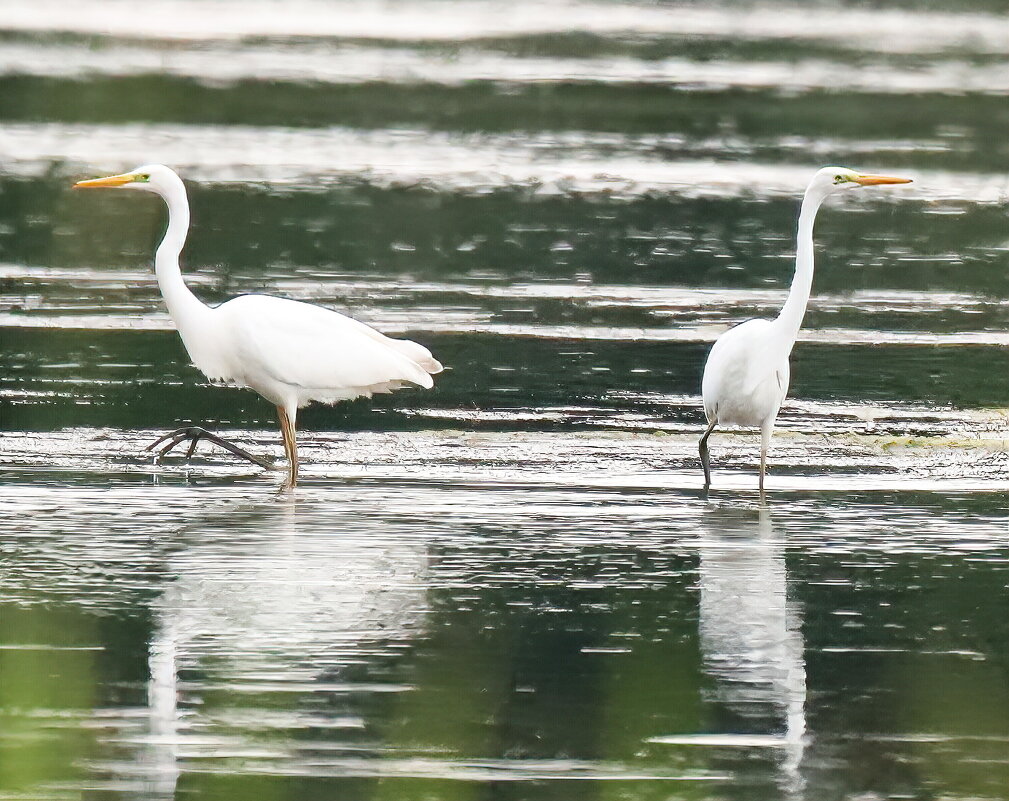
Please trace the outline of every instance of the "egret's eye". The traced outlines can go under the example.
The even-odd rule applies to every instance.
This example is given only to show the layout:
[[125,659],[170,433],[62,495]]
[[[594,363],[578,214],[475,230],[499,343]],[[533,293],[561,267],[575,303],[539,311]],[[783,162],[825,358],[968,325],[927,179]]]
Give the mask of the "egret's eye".
[[834,184],[840,184],[846,182],[847,180],[845,176],[839,174],[835,176],[834,180]]
[[134,182],[149,182],[150,178],[150,174],[138,174],[134,176]]

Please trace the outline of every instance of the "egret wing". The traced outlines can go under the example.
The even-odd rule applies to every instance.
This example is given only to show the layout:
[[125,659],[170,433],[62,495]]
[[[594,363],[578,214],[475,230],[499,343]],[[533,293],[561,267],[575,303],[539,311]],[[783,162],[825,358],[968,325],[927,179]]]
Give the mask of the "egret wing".
[[344,319],[355,325],[361,333],[372,338],[384,345],[398,351],[417,364],[428,373],[435,374],[440,373],[443,369],[441,363],[435,359],[429,350],[418,343],[408,340],[391,338],[371,327],[352,318],[344,317]]
[[256,370],[277,381],[304,389],[336,391],[373,388],[396,382],[408,382],[430,388],[434,381],[426,370],[403,351],[387,343],[403,341],[389,339],[359,322],[334,311],[310,304],[262,295],[249,295],[234,299],[220,308],[227,308],[241,361],[247,370]]

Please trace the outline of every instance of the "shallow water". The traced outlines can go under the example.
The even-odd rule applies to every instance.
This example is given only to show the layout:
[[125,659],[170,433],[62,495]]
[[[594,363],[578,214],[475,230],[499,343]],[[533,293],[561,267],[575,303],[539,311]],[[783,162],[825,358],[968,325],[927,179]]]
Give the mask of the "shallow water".
[[[465,0],[374,2],[155,0],[140,13],[126,0],[0,4],[0,282],[0,799],[771,799],[1009,799],[1009,647],[1005,345],[1009,326],[1006,228],[1009,32],[1001,3],[658,4]],[[252,393],[210,386],[190,364],[163,308],[149,264],[165,218],[156,198],[67,191],[72,181],[153,161],[171,163],[188,179],[194,224],[185,255],[187,281],[208,302],[259,290],[324,304],[428,345],[448,367],[434,388],[301,413],[302,486],[282,494],[279,474],[240,464],[210,446],[155,463],[145,448],[159,433],[192,422],[210,425],[260,453],[283,454],[271,407]],[[802,185],[825,162],[914,177],[914,185],[831,198],[819,214],[815,291],[793,359],[791,396],[778,421],[765,502],[756,495],[757,438],[742,431],[713,438],[714,490],[703,496],[697,454],[700,370],[710,342],[733,323],[776,313],[791,277],[794,220]]]

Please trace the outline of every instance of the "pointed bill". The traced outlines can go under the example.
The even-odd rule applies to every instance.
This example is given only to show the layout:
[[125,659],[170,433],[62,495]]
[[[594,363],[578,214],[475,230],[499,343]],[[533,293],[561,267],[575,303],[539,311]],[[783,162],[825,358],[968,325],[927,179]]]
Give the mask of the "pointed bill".
[[853,180],[859,184],[865,186],[912,183],[912,179],[900,177],[866,174],[855,176]]
[[118,187],[133,182],[137,177],[132,173],[128,173],[81,181],[74,184],[74,188],[89,188]]

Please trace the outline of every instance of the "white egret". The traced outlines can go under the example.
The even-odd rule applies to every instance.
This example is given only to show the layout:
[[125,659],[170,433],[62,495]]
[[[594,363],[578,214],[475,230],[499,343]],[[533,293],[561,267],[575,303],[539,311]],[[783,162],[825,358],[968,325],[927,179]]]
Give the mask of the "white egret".
[[[295,486],[298,475],[296,436],[296,410],[314,401],[328,403],[392,391],[408,384],[431,389],[434,375],[443,369],[427,348],[412,341],[389,338],[361,322],[320,306],[262,294],[241,295],[213,308],[196,298],[184,281],[178,260],[189,230],[190,212],[185,186],[176,173],[164,165],[151,164],[117,175],[78,182],[74,188],[113,188],[142,190],[162,196],[168,207],[169,223],[155,256],[156,277],[170,315],[194,364],[211,380],[254,390],[276,406],[289,467],[287,485]],[[181,428],[157,440],[150,448],[169,440],[161,454],[190,439],[190,455],[200,439],[208,439],[255,463],[269,467],[269,460],[257,457],[200,428]]]
[[806,189],[799,214],[794,278],[787,298],[778,316],[773,320],[755,319],[744,322],[721,335],[710,350],[703,372],[702,391],[704,411],[709,424],[698,444],[707,489],[711,482],[707,441],[716,426],[734,425],[761,428],[759,488],[763,491],[767,453],[777,413],[787,393],[789,382],[789,357],[799,332],[810,294],[814,268],[814,258],[812,232],[816,213],[825,198],[836,191],[863,186],[910,183],[910,179],[876,175],[865,175],[842,167],[826,167],[817,172]]

